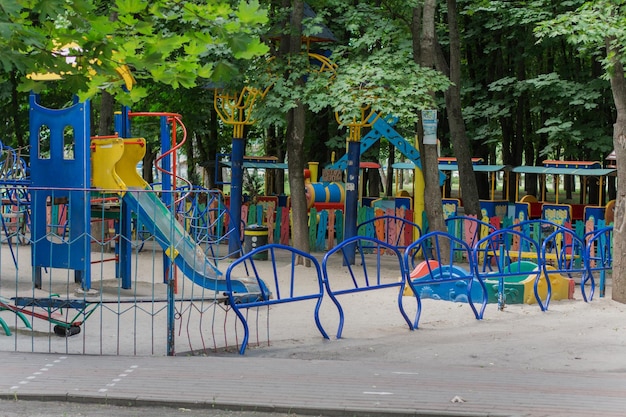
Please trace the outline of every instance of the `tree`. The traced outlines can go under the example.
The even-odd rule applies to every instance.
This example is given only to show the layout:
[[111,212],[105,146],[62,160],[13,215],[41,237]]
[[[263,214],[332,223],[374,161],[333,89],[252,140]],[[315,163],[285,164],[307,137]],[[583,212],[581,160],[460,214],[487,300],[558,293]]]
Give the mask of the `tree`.
[[[541,38],[563,36],[570,42],[586,50],[601,52],[604,57],[602,61],[611,84],[616,112],[613,135],[613,142],[617,160],[617,193],[614,226],[613,251],[618,255],[626,252],[626,168],[626,108],[626,84],[624,70],[626,39],[626,1],[609,1],[600,0],[587,2],[573,11],[561,14],[555,18],[541,23],[536,30]],[[626,261],[620,255],[613,258],[613,277],[612,299],[626,304]]]
[[[437,146],[432,144],[423,143],[421,146],[422,151],[423,171],[425,187],[424,193],[425,207],[429,223],[429,229],[432,231],[436,230],[441,231],[446,230],[443,215],[443,210],[441,202],[441,193],[439,187],[439,178]],[[425,0],[423,6],[421,14],[422,18],[421,33],[417,33],[415,29],[413,34],[414,42],[420,42],[420,55],[414,59],[419,59],[419,64],[426,68],[434,68],[435,64],[435,24],[436,0]],[[435,91],[430,92],[434,98]]]
[[[545,39],[540,44],[532,34],[536,24],[557,14],[573,10],[584,1],[559,2],[548,0],[528,2],[493,1],[459,2],[463,72],[461,93],[464,119],[468,136],[473,142],[474,155],[494,163],[540,165],[544,159],[560,159],[599,160],[611,150],[611,131],[606,127],[611,124],[613,107],[609,82],[600,79],[601,68],[592,53],[581,53],[575,45],[568,44],[563,38]],[[537,195],[537,180],[526,176],[526,192]],[[478,183],[482,198],[487,198],[487,182]],[[441,43],[445,46],[448,39],[439,31]],[[512,180],[508,188],[514,190],[515,184]]]
[[468,139],[462,114],[461,91],[461,51],[457,13],[457,0],[447,0],[447,14],[449,33],[449,65],[442,59],[437,59],[437,67],[440,71],[449,76],[451,83],[450,88],[445,91],[446,112],[454,154],[458,164],[460,188],[463,192],[464,214],[482,217],[476,180],[472,165],[472,157],[470,144]]
[[[289,172],[289,179],[292,213],[292,243],[294,247],[307,253],[311,251],[308,236],[308,221],[304,182],[304,170],[305,162],[303,149],[304,143],[306,113],[304,101],[299,97],[295,97],[294,106],[287,113],[287,126],[286,133],[287,153]],[[302,0],[294,0],[290,20],[290,30],[281,37],[281,52],[285,50],[289,60],[297,60],[302,54],[302,23],[304,11],[304,4]],[[294,80],[296,86],[303,87],[304,81],[301,77]],[[293,75],[288,72],[284,76],[288,78]],[[299,257],[298,263],[303,263],[303,259]]]
[[[254,115],[259,124],[267,128],[286,128],[287,113],[294,109],[299,109],[301,104],[312,113],[335,112],[344,120],[361,119],[361,107],[369,105],[377,113],[383,115],[394,115],[400,119],[398,126],[414,126],[418,119],[418,110],[436,107],[431,91],[444,91],[449,85],[448,79],[440,73],[431,69],[421,67],[413,61],[409,34],[402,26],[382,16],[380,9],[363,3],[354,8],[342,2],[337,5],[337,21],[343,28],[344,37],[339,44],[329,44],[324,46],[332,52],[330,56],[335,65],[333,71],[319,71],[320,67],[307,56],[309,50],[302,46],[300,56],[290,55],[288,60],[277,58],[261,62],[251,71],[250,82],[258,86],[272,86]],[[320,26],[310,19],[303,22],[302,36],[312,37],[319,33]],[[292,175],[300,175],[301,168],[294,174],[293,167],[289,165],[292,202],[296,192],[291,181]],[[299,149],[291,142],[293,138],[288,136],[287,149]],[[305,154],[293,156],[306,160]],[[303,206],[303,216],[306,216],[306,206]],[[298,215],[294,206],[293,217]],[[293,159],[289,153],[289,163]],[[302,239],[309,239],[305,234]],[[345,135],[342,139],[345,145]]]

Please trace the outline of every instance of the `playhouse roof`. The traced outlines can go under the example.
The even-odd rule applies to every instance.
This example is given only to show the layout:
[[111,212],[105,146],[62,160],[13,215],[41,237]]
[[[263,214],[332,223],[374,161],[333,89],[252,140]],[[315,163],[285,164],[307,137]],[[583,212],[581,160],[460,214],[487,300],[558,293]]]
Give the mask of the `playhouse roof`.
[[[507,166],[505,165],[473,165],[473,170],[476,172],[494,172],[506,170]],[[416,165],[412,162],[402,162],[400,163],[395,163],[391,166],[395,169],[414,169]],[[438,164],[438,169],[441,171],[458,171],[458,165],[454,164]]]
[[589,176],[605,176],[613,174],[616,170],[615,169],[593,168],[570,168],[535,166],[521,166],[517,167],[514,167],[512,171],[516,173],[547,175],[566,175]]

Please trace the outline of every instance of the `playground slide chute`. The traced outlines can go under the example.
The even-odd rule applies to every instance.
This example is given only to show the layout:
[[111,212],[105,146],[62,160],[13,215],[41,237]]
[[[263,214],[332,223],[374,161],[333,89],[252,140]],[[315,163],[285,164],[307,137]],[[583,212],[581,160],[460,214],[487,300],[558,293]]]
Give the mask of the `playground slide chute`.
[[[92,182],[95,187],[111,190],[117,190],[123,201],[138,218],[145,228],[154,235],[158,243],[183,274],[199,286],[218,292],[227,291],[225,276],[206,256],[201,246],[197,244],[178,221],[170,210],[150,188],[136,170],[137,163],[142,159],[145,152],[145,140],[141,138],[129,139],[108,138],[91,141],[94,148],[92,164]],[[242,278],[232,281],[232,291],[236,293],[262,293],[256,279]]]
[[[202,287],[216,291],[226,291],[227,287],[224,274],[220,271],[208,260],[201,246],[197,244],[178,221],[174,217],[170,211],[155,193],[137,189],[130,189],[124,193],[123,200],[137,215],[144,227],[155,235],[156,240],[186,277]],[[239,279],[232,283],[234,293],[261,293],[260,289],[255,280]]]

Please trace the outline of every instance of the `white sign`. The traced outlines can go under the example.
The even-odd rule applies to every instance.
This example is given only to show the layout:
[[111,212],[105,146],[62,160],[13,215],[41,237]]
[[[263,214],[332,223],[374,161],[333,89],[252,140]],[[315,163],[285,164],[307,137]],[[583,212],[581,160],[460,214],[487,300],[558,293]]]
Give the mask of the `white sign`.
[[428,145],[437,145],[437,110],[423,110],[422,113],[423,139],[423,144]]

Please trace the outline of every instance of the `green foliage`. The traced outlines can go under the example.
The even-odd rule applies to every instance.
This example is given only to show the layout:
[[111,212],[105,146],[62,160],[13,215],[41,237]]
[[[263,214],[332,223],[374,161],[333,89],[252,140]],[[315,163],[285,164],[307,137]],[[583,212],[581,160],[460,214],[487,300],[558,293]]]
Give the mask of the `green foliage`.
[[243,189],[244,193],[248,195],[252,202],[256,202],[257,195],[263,195],[264,191],[264,178],[265,172],[260,172],[256,169],[253,169],[251,173],[249,169],[244,169],[243,180]]
[[[266,11],[259,5],[258,0],[243,1],[233,8],[228,1],[126,0],[111,1],[108,7],[96,8],[96,0],[0,0],[0,46],[3,50],[0,65],[4,71],[17,70],[22,74],[39,73],[61,74],[69,90],[77,92],[82,99],[95,95],[100,89],[105,88],[125,103],[139,100],[147,95],[140,89],[130,94],[122,93],[120,77],[116,70],[123,65],[129,65],[137,81],[152,80],[177,88],[195,87],[201,79],[225,78],[228,74],[222,70],[214,72],[215,62],[246,59],[265,54],[269,49],[259,41],[259,34],[267,20]],[[23,90],[43,88],[43,83],[25,80],[22,86]]]
[[[562,13],[551,19],[547,19],[536,26],[535,32],[540,41],[548,38],[563,37],[570,43],[579,46],[580,53],[591,53],[603,58],[604,67],[610,70],[610,61],[604,52],[608,41],[616,45],[618,50],[623,50],[626,46],[626,3],[623,1],[609,0],[586,1],[576,9]],[[621,59],[626,64],[626,57],[622,53]]]
[[[374,49],[365,59],[350,59],[348,50],[342,48],[337,51],[340,58],[336,60],[338,68],[336,77],[329,88],[330,92],[326,95],[329,105],[341,114],[342,119],[360,118],[359,103],[370,104],[374,110],[385,115],[393,114],[401,119],[401,123],[412,124],[418,121],[419,110],[437,108],[433,93],[448,89],[449,80],[437,71],[421,67],[414,62],[411,55],[407,49],[396,50],[385,48]],[[323,103],[319,87],[316,98]]]
[[[251,72],[251,81],[260,87],[272,86],[256,114],[258,120],[265,125],[284,125],[284,115],[299,102],[305,103],[312,112],[319,112],[329,108],[340,113],[342,120],[350,120],[355,117],[360,118],[361,105],[370,105],[374,110],[383,114],[393,114],[401,119],[401,123],[411,125],[417,121],[419,110],[438,107],[431,94],[448,88],[449,80],[439,72],[418,66],[413,59],[410,35],[403,27],[388,17],[382,9],[362,2],[353,7],[340,3],[335,4],[337,16],[335,23],[343,27],[348,38],[342,45],[327,45],[332,60],[336,65],[336,71],[318,71],[319,62],[310,58],[306,54],[287,60],[275,58],[268,63],[258,62]],[[318,31],[313,21],[306,25],[311,33]]]
[[[430,92],[445,91],[450,82],[439,73],[414,64],[410,28],[413,9],[420,1],[389,0],[348,2],[341,0],[313,0],[309,2],[318,15],[305,20],[303,34],[313,36],[321,33],[321,23],[328,25],[339,41],[335,44],[311,44],[313,52],[332,51],[331,58],[338,65],[335,72],[318,72],[319,64],[304,54],[290,59],[270,58],[261,40],[290,10],[272,9],[273,22],[259,1],[195,0],[0,0],[0,82],[0,106],[12,106],[11,70],[20,78],[22,91],[46,89],[46,99],[63,105],[69,93],[80,92],[80,98],[96,96],[103,88],[113,93],[118,100],[143,110],[174,111],[181,113],[192,137],[208,140],[207,120],[213,91],[200,88],[210,82],[238,90],[246,83],[262,89],[273,87],[255,108],[256,125],[250,129],[249,137],[263,137],[263,127],[285,127],[285,113],[301,101],[313,112],[341,112],[343,121],[355,116],[362,104],[370,104],[378,112],[399,116],[398,131],[411,137],[419,109],[442,106],[440,93],[433,102]],[[555,155],[564,151],[597,157],[611,148],[612,102],[609,85],[598,61],[610,70],[605,54],[605,39],[612,39],[617,45],[626,46],[626,1],[544,0],[512,1],[458,0],[461,27],[463,112],[469,137],[476,141],[476,150],[499,149],[507,125],[536,151]],[[16,120],[10,120],[8,111],[3,112],[1,140],[27,129],[27,108],[24,94],[19,93]],[[324,138],[326,149],[345,149],[345,134],[331,117]],[[123,92],[117,67],[128,63],[139,83],[128,93]],[[444,55],[448,40],[445,2],[438,2],[437,28]],[[63,81],[43,84],[24,77],[33,72],[65,73]],[[230,127],[222,124],[219,129],[218,148],[228,152]],[[314,142],[310,147],[318,151],[321,144]],[[151,127],[139,127],[149,135]],[[444,133],[447,123],[439,123]]]
[[[469,137],[476,141],[475,149],[486,157],[486,147],[498,158],[504,150],[500,145],[505,137],[510,145],[509,156],[518,161],[524,160],[519,152],[534,152],[527,159],[536,159],[539,153],[553,157],[567,155],[575,159],[602,158],[602,153],[611,146],[611,110],[612,102],[609,83],[601,79],[602,72],[598,62],[603,45],[582,45],[570,46],[556,35],[557,30],[567,34],[572,28],[559,29],[555,19],[562,15],[577,15],[576,10],[588,2],[581,0],[562,1],[540,0],[521,2],[472,0],[459,2],[463,64],[463,113]],[[554,36],[543,36],[539,43],[535,34],[536,27],[554,30]],[[446,34],[438,33],[439,39],[446,39]],[[604,11],[601,19],[607,19]]]

